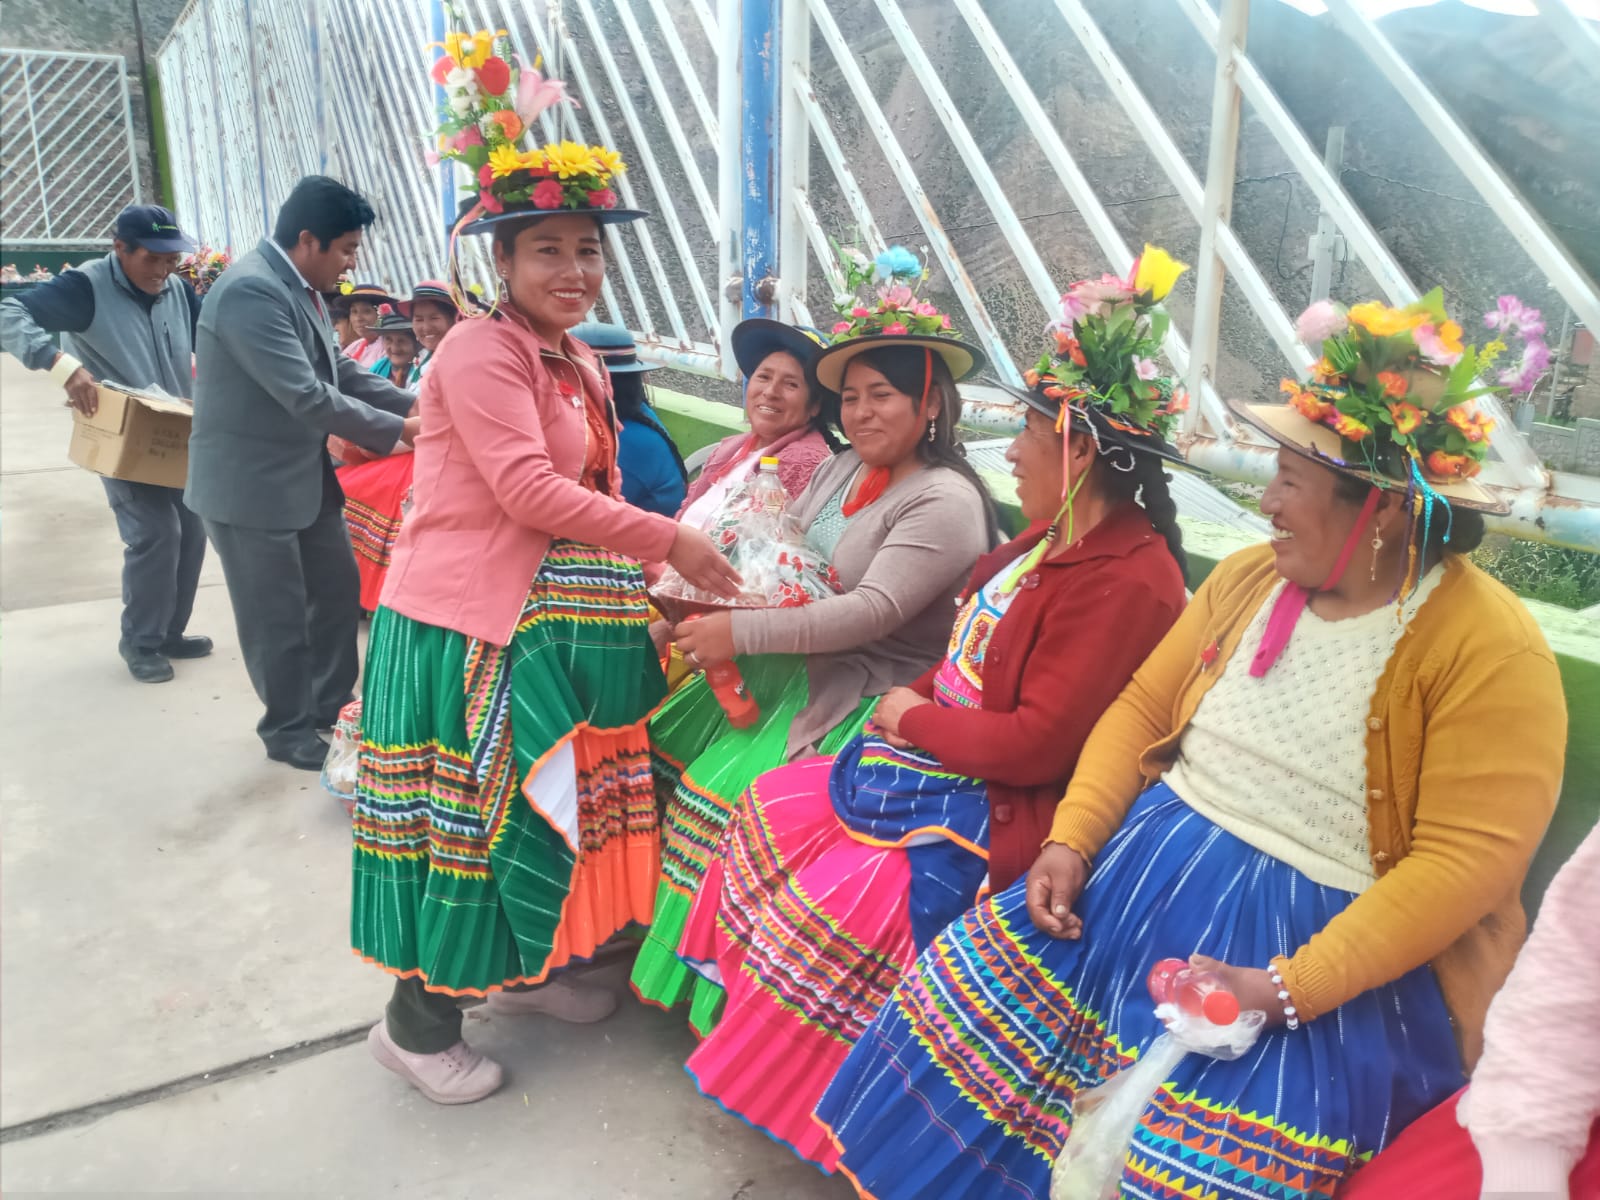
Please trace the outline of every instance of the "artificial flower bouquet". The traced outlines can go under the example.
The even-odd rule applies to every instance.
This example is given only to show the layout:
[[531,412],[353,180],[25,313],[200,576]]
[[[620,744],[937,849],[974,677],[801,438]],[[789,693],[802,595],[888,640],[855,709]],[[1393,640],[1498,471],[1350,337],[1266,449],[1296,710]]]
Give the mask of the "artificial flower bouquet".
[[1157,365],[1171,318],[1160,305],[1187,267],[1160,248],[1147,245],[1125,279],[1110,274],[1073,284],[1062,296],[1060,316],[1048,328],[1056,343],[1024,377],[1029,388],[1044,385],[1044,393],[1069,405],[1094,404],[1110,422],[1136,434],[1152,428],[1165,441],[1189,401],[1186,392]]
[[181,259],[177,271],[178,275],[189,283],[198,296],[204,296],[217,279],[232,263],[231,255],[227,250],[217,249],[202,244],[198,249]]
[[834,247],[845,272],[845,291],[834,299],[838,318],[829,331],[834,343],[864,336],[921,336],[960,337],[952,329],[949,317],[917,294],[928,273],[921,259],[907,248],[894,245],[870,260],[859,249]]
[[554,104],[568,100],[563,82],[544,77],[537,62],[529,67],[513,54],[505,31],[467,30],[454,6],[445,5],[452,26],[443,43],[433,45],[444,52],[433,62],[431,77],[446,93],[428,160],[459,162],[468,170],[482,209],[490,213],[504,212],[507,205],[530,205],[537,209],[612,209],[618,204],[610,182],[626,169],[620,157],[608,147],[563,141],[540,145],[536,136],[537,118]]
[[[1348,461],[1367,461],[1390,475],[1408,476],[1411,463],[1434,480],[1468,479],[1481,472],[1494,423],[1468,402],[1503,389],[1519,395],[1530,391],[1550,362],[1539,312],[1506,295],[1484,321],[1497,336],[1479,349],[1464,343],[1464,330],[1446,314],[1439,288],[1401,309],[1370,301],[1346,309],[1328,299],[1311,305],[1299,318],[1296,331],[1308,346],[1322,348],[1308,383],[1285,378],[1280,387],[1298,413],[1339,433]],[[1508,337],[1523,343],[1518,362],[1497,372],[1498,387],[1482,384],[1506,350]]]
[[[706,532],[743,578],[743,590],[736,599],[727,600],[695,587],[669,566],[651,593],[669,619],[677,621],[688,615],[726,609],[798,607],[843,591],[834,567],[810,549],[786,508],[787,496],[772,469],[760,470],[727,498],[710,519]],[[763,466],[775,465],[777,460],[763,459]]]

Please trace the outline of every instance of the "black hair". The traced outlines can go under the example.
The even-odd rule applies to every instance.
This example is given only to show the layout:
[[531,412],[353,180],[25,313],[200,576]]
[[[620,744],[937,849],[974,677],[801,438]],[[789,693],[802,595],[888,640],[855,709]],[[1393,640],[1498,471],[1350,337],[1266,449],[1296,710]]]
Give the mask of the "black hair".
[[[918,438],[917,454],[927,465],[947,467],[962,475],[980,496],[990,549],[1002,542],[998,510],[987,487],[967,459],[964,448],[955,436],[963,405],[950,370],[942,357],[919,346],[876,346],[860,354],[854,361],[861,361],[879,371],[895,389],[913,398],[913,405],[921,397],[926,383],[931,394],[939,398],[938,412],[933,423],[934,438]],[[931,381],[926,374],[930,360],[932,365]]]
[[[1428,527],[1427,542],[1419,547],[1426,562],[1430,562],[1446,553],[1465,554],[1477,549],[1486,534],[1485,520],[1480,512],[1452,504],[1448,516],[1435,505]],[[1340,472],[1335,472],[1335,498],[1357,508],[1363,504],[1372,485],[1368,481]],[[1448,544],[1444,539],[1448,530]]]
[[368,201],[356,191],[327,176],[314,175],[301,178],[277,213],[273,235],[275,242],[284,249],[291,249],[297,244],[302,230],[311,232],[323,250],[327,250],[333,240],[349,232],[371,226],[376,219],[376,212]]
[[625,372],[610,375],[613,391],[613,399],[619,421],[646,425],[656,430],[664,439],[684,481],[688,480],[688,470],[677,445],[665,426],[647,410],[647,397],[642,372]]
[[1188,560],[1183,546],[1181,530],[1177,522],[1177,507],[1170,494],[1169,479],[1159,458],[1150,454],[1131,451],[1134,466],[1130,471],[1119,470],[1109,459],[1100,458],[1097,462],[1097,484],[1108,498],[1115,501],[1137,500],[1156,531],[1164,537],[1169,551],[1184,576],[1188,579]]

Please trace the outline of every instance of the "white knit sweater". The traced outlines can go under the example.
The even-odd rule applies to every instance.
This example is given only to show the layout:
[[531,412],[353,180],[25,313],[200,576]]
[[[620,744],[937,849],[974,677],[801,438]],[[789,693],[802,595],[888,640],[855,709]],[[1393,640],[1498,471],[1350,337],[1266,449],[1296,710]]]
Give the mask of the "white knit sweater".
[[1345,620],[1327,621],[1306,609],[1281,656],[1263,678],[1250,676],[1249,668],[1283,584],[1276,588],[1253,618],[1222,676],[1201,700],[1165,780],[1189,806],[1250,845],[1295,868],[1315,883],[1359,894],[1375,881],[1368,836],[1366,751],[1367,723],[1376,686],[1400,638],[1443,574],[1437,568],[1428,572],[1398,613],[1392,604]]

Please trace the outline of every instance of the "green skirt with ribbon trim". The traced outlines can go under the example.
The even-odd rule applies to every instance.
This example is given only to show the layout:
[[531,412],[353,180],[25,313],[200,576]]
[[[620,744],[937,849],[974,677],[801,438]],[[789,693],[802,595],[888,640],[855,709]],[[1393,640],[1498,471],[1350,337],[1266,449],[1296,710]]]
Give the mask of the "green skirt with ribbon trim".
[[659,863],[659,829],[650,773],[647,720],[665,694],[665,680],[650,640],[643,574],[637,562],[596,546],[557,540],[545,556],[510,644],[503,648],[379,608],[371,629],[363,707],[363,735],[354,821],[352,940],[356,953],[399,977],[421,977],[433,991],[477,996],[513,984],[537,982],[568,961],[589,956],[613,934],[634,922],[649,922]]

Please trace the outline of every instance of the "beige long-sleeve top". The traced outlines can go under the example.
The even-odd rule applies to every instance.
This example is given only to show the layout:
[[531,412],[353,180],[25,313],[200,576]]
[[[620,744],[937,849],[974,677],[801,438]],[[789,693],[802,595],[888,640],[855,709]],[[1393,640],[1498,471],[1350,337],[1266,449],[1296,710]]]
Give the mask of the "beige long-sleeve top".
[[[788,742],[791,757],[817,743],[865,697],[910,684],[941,656],[954,618],[954,601],[980,555],[989,549],[982,500],[974,485],[955,470],[928,466],[896,482],[877,500],[851,518],[831,558],[845,588],[843,594],[797,608],[736,611],[733,615],[733,638],[738,654],[807,654],[810,701],[794,720]],[[862,462],[849,449],[822,465],[791,510],[802,528],[807,528],[836,493],[849,486]]]

